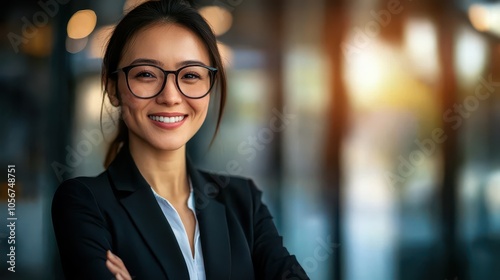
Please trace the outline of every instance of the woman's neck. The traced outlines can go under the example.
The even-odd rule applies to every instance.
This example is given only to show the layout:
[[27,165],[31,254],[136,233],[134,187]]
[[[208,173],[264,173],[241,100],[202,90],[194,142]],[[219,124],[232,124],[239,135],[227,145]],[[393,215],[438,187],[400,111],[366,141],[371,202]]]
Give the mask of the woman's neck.
[[154,190],[158,194],[173,203],[184,201],[188,197],[190,192],[186,166],[186,154],[185,145],[176,150],[170,151],[163,151],[156,149],[150,145],[139,141],[130,141],[129,146],[130,152],[133,159],[140,172],[145,179]]

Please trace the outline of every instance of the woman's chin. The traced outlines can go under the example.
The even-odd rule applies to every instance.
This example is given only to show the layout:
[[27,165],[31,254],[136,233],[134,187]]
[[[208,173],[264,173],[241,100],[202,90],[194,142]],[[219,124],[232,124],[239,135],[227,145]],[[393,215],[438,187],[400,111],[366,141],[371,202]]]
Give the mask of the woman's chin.
[[154,145],[152,146],[159,152],[170,152],[177,151],[181,149],[185,146],[185,143],[181,141],[167,141],[169,142],[157,143]]

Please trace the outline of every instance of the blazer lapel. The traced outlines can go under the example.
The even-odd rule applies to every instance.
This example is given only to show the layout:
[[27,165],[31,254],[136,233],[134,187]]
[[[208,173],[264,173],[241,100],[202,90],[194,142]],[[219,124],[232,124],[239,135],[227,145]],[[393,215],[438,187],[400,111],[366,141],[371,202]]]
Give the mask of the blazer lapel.
[[189,279],[189,274],[181,251],[174,234],[170,226],[156,200],[151,190],[149,185],[141,175],[134,162],[127,147],[124,146],[108,169],[111,179],[116,189],[122,193],[117,194],[120,201],[137,227],[138,230],[144,238],[150,249],[159,261],[165,273],[169,279]]
[[[219,280],[230,279],[231,275],[231,259],[229,234],[226,216],[226,210],[224,205],[216,200],[217,193],[221,187],[212,182],[207,181],[193,165],[188,157],[187,163],[188,173],[192,182],[194,191],[197,216],[198,220],[204,260],[206,277],[207,280]],[[208,191],[216,191],[212,193],[208,193]]]

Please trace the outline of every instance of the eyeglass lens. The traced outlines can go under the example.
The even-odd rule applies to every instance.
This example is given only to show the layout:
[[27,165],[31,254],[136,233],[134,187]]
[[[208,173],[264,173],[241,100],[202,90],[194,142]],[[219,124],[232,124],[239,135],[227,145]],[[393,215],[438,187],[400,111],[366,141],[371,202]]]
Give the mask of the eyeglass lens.
[[[145,65],[140,65],[131,68],[128,73],[127,77],[129,87],[133,94],[139,97],[145,98],[155,96],[161,91],[162,91],[165,84],[165,74],[163,70],[155,66]],[[176,76],[176,81],[178,88],[184,95],[195,98],[203,96],[208,93],[211,87],[212,77],[210,70],[201,66],[189,66],[181,69]]]

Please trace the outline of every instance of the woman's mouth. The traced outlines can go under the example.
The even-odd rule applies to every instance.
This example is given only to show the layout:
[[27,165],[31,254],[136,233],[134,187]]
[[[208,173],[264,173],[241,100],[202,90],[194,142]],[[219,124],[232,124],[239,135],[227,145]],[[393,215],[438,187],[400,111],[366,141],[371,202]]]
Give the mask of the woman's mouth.
[[149,118],[155,121],[156,121],[169,124],[172,123],[177,123],[182,121],[183,119],[184,121],[185,116],[178,116],[170,117],[162,116],[148,115]]

